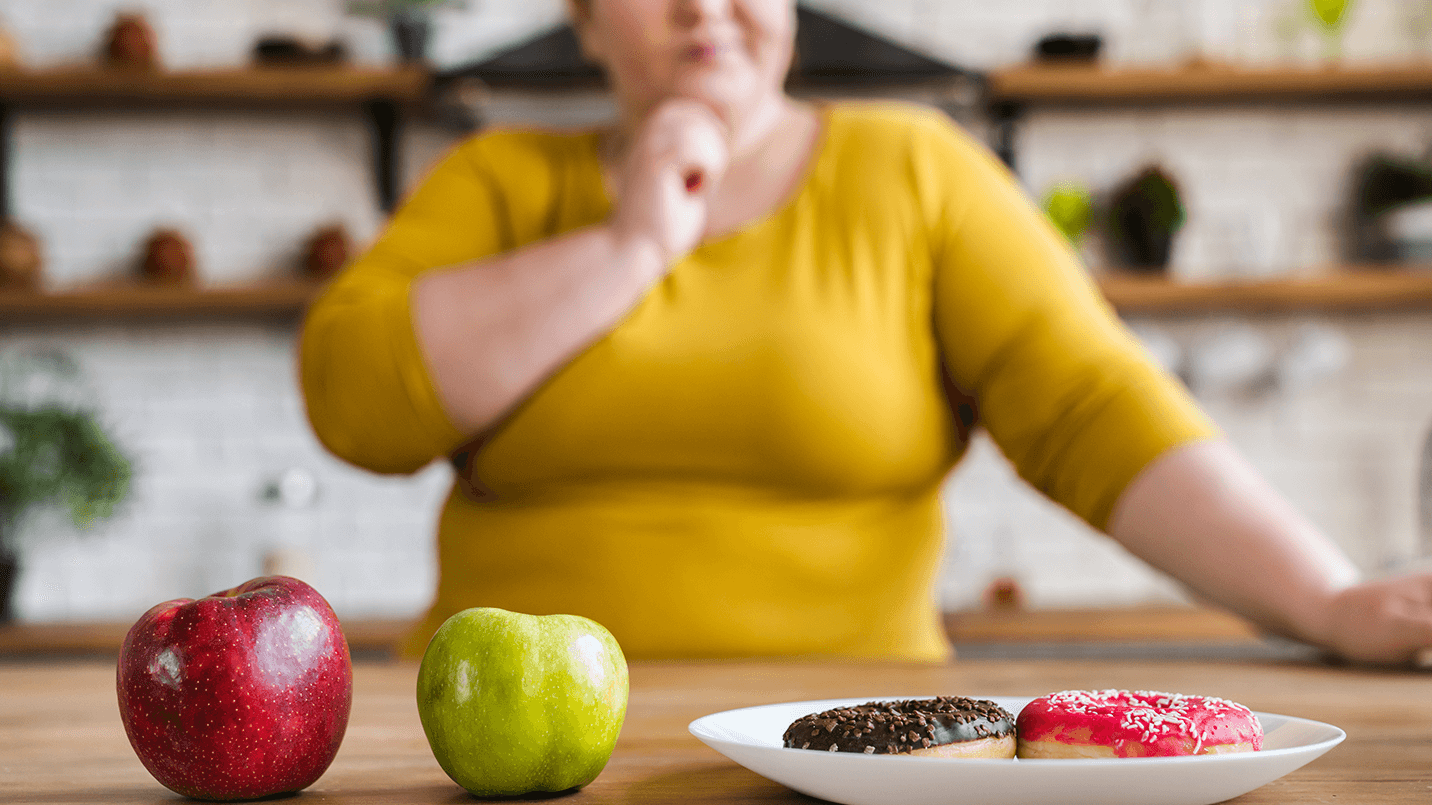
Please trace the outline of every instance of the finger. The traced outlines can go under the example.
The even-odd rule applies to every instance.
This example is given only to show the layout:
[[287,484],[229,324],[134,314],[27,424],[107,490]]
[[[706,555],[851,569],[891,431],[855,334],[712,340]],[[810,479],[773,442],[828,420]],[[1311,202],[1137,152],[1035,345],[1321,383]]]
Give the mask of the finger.
[[676,144],[675,161],[687,191],[693,193],[708,190],[720,181],[725,171],[728,161],[726,145],[713,130],[697,130],[686,131]]
[[1415,667],[1421,670],[1432,670],[1432,648],[1423,648],[1417,652],[1414,662]]
[[667,101],[658,109],[651,120],[652,148],[677,168],[690,193],[717,183],[724,172],[730,156],[724,123],[708,108],[697,102],[681,99]]

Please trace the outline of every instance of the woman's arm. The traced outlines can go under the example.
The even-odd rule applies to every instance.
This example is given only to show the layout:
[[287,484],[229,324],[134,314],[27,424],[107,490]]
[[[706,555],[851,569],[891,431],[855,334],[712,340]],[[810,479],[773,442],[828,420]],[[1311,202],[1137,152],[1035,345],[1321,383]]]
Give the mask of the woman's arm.
[[1110,521],[1108,533],[1141,559],[1187,584],[1194,592],[1224,606],[1271,631],[1323,647],[1356,661],[1388,663],[1407,663],[1432,644],[1432,577],[1426,574],[1359,585],[1357,570],[1341,550],[1279,495],[1225,440],[1192,443],[1169,451],[1146,467],[1121,494]]
[[[677,260],[697,245],[706,224],[706,195],[718,181],[728,159],[719,123],[711,112],[691,101],[672,101],[657,109],[641,128],[617,178],[619,197],[610,221],[485,260],[420,276],[412,288],[412,316],[418,342],[438,396],[454,425],[468,434],[484,431],[529,394],[546,377],[616,325]],[[687,178],[695,172],[703,177],[700,190],[688,189]]]
[[615,178],[617,201],[607,220],[553,237],[544,222],[557,177],[544,150],[529,137],[496,131],[454,150],[405,201],[375,244],[332,282],[309,309],[300,337],[299,369],[306,410],[316,435],[333,454],[358,466],[382,473],[412,473],[487,429],[568,358],[608,331],[700,236],[705,216],[705,192],[687,193],[682,175],[696,167],[716,178],[724,164],[724,146],[708,113],[675,107],[649,118]]
[[471,265],[424,274],[414,282],[411,297],[413,324],[430,375],[443,407],[456,427],[467,434],[485,430],[546,377],[582,349],[609,331],[665,272],[665,258],[650,241],[620,239],[611,226],[604,223]]

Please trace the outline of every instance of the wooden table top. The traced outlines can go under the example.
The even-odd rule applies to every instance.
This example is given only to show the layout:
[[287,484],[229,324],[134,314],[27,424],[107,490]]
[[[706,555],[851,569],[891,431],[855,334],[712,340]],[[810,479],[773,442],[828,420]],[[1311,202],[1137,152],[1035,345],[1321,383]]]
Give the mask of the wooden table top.
[[[1141,688],[1223,696],[1258,710],[1327,721],[1347,730],[1348,741],[1298,771],[1238,799],[1236,803],[1427,803],[1432,795],[1432,675],[1288,663],[989,660],[930,665],[841,662],[751,662],[634,663],[631,669],[632,691],[627,719],[613,758],[596,782],[560,800],[571,805],[598,803],[816,803],[748,771],[701,744],[687,732],[687,723],[703,715],[736,707],[805,699],[943,694],[1031,696],[1065,688]],[[129,747],[117,714],[113,665],[106,662],[15,662],[0,664],[0,803],[169,803],[179,799],[150,778]],[[417,666],[410,663],[366,663],[356,666],[354,706],[345,741],[333,765],[317,783],[291,801],[334,803],[455,803],[475,801],[446,777],[430,753],[417,716],[414,694]]]

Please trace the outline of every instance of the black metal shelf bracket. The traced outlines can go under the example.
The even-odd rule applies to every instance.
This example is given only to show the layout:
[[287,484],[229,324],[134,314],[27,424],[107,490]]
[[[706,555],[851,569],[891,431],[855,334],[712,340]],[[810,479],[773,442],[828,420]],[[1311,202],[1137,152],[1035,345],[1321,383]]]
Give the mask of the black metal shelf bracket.
[[11,196],[11,180],[12,166],[11,161],[13,149],[12,112],[11,105],[0,100],[0,221],[8,219],[12,211]]
[[403,117],[397,102],[386,99],[373,99],[364,103],[364,110],[369,120],[373,146],[373,166],[375,186],[378,204],[384,213],[391,213],[397,206],[400,179],[396,151]]
[[989,105],[989,112],[992,124],[993,147],[997,155],[1011,171],[1017,173],[1017,151],[1016,144],[1018,124],[1024,112],[1024,107],[1018,103],[1007,101],[995,101]]

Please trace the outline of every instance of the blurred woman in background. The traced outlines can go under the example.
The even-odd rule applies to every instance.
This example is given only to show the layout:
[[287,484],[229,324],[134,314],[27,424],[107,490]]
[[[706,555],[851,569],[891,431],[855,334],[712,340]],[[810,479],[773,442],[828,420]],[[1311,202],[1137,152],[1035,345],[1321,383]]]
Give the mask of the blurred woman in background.
[[934,589],[944,529],[938,489],[981,424],[1031,484],[1199,594],[1275,631],[1366,661],[1404,662],[1432,641],[1432,578],[1360,584],[1350,561],[1261,481],[1171,378],[1155,367],[1113,315],[1062,240],[987,151],[934,111],[892,103],[804,104],[782,92],[795,35],[793,0],[573,0],[571,12],[587,54],[605,68],[621,114],[615,127],[590,132],[491,131],[459,145],[412,194],[371,249],[349,267],[311,310],[302,339],[302,376],[312,426],[339,457],[377,472],[406,473],[448,456],[459,473],[440,520],[438,596],[407,648],[418,653],[442,620],[469,606],[583,614],[609,627],[631,658],[814,654],[936,660],[948,656]]

